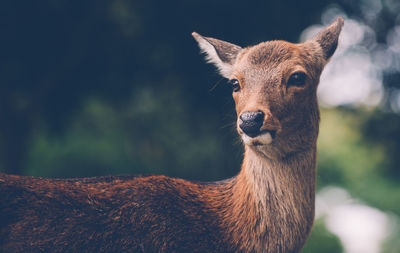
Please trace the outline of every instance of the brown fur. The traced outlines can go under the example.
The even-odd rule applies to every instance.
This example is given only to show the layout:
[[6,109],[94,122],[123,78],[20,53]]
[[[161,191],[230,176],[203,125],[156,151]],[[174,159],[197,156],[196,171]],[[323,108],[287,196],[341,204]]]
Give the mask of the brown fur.
[[[343,20],[339,18],[336,22],[324,30],[314,39],[302,44],[294,44],[282,41],[265,42],[245,49],[230,43],[193,34],[202,49],[208,54],[210,61],[217,65],[224,76],[239,80],[241,90],[233,93],[238,117],[244,112],[262,111],[265,115],[261,129],[275,134],[268,140],[257,136],[249,140],[238,126],[238,131],[245,143],[245,156],[240,173],[234,178],[212,183],[193,182],[161,176],[116,176],[80,179],[48,179],[0,174],[0,252],[299,252],[303,246],[311,229],[314,217],[316,154],[316,142],[318,133],[319,113],[316,96],[316,91],[322,69],[335,49]],[[305,85],[300,87],[287,85],[290,75],[300,70],[307,75]]]

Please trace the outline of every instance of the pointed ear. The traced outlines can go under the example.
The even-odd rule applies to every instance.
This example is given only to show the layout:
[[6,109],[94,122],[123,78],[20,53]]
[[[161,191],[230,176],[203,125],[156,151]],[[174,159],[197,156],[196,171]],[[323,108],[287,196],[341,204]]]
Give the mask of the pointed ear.
[[318,43],[322,49],[325,59],[328,60],[334,53],[337,47],[338,43],[338,39],[341,31],[344,24],[344,20],[342,17],[338,17],[331,25],[325,28],[316,35],[312,40]]
[[233,72],[233,66],[236,60],[237,56],[242,49],[241,47],[227,42],[212,38],[202,36],[194,31],[192,35],[199,45],[201,49],[206,55],[207,61],[213,63],[219,70],[220,74],[226,78],[230,78]]

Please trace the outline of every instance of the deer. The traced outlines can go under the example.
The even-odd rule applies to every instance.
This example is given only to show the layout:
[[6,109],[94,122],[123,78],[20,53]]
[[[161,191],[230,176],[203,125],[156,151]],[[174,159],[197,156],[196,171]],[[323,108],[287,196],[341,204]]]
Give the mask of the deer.
[[243,48],[234,44],[195,33],[192,34],[208,61],[216,66],[223,77],[228,79],[231,86],[237,117],[236,128],[244,146],[244,157],[240,172],[235,177],[215,182],[197,182],[163,176],[122,175],[85,178],[57,179],[0,174],[0,252],[7,252],[283,252],[300,252],[306,241],[313,226],[315,202],[317,142],[320,116],[316,92],[322,70],[337,48],[339,35],[344,24],[344,19],[340,17],[306,42],[296,44],[279,40],[262,42],[256,45]]

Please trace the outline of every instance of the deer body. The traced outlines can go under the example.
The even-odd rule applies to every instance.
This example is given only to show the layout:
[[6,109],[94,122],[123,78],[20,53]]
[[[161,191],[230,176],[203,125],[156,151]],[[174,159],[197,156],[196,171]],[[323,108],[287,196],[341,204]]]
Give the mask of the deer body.
[[319,113],[316,97],[316,89],[322,69],[336,48],[339,34],[344,21],[340,18],[322,31],[312,40],[299,45],[281,41],[265,42],[249,48],[244,48],[222,41],[193,34],[202,49],[207,53],[209,60],[217,66],[223,76],[232,80],[234,98],[238,117],[237,128],[245,146],[245,153],[241,171],[236,177],[219,182],[207,183],[193,182],[161,176],[116,176],[80,179],[47,179],[0,174],[0,252],[96,252],[299,252],[303,246],[311,229],[314,217],[315,174],[316,168],[316,142],[318,133]]

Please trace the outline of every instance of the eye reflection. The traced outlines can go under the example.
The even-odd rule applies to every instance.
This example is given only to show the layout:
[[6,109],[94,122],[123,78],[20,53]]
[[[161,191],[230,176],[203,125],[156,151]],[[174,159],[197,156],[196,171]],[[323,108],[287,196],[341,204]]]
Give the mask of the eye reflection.
[[298,71],[300,72],[296,72],[291,75],[287,83],[288,86],[294,86],[301,87],[305,85],[306,75],[304,72]]

